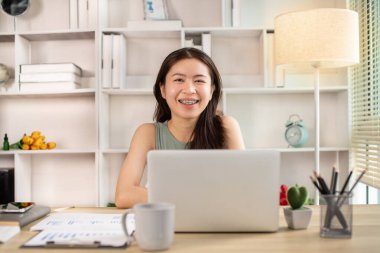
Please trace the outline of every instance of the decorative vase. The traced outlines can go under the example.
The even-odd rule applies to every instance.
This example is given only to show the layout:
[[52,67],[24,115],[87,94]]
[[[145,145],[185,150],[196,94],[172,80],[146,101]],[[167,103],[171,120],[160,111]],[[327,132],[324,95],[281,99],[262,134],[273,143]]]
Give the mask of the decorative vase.
[[284,211],[284,215],[289,228],[294,229],[306,229],[308,226],[310,222],[312,214],[312,209],[304,207],[303,207],[299,209],[292,209],[291,207],[287,207],[283,209]]

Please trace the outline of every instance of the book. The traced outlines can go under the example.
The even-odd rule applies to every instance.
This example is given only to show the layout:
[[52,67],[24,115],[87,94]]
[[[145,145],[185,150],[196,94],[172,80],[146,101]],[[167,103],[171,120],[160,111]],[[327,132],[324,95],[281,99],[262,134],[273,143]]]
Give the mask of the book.
[[96,0],[77,0],[78,2],[77,8],[78,18],[78,28],[81,29],[94,29],[96,26],[96,17],[97,13],[96,4]]
[[61,72],[63,73],[21,73],[19,77],[20,83],[27,82],[70,82],[81,83],[81,78],[80,76],[70,72],[65,72],[67,73]]
[[88,0],[78,0],[78,28],[81,29],[87,29],[89,25],[89,21]]
[[232,27],[239,27],[240,25],[240,0],[232,0]]
[[70,12],[70,29],[78,29],[78,0],[70,0],[69,4]]
[[80,67],[73,63],[44,63],[40,64],[21,64],[20,67],[20,73],[26,74],[37,73],[60,73],[67,72],[74,73],[80,76],[82,76],[82,70]]
[[80,84],[73,82],[22,82],[24,83],[20,83],[20,91],[23,92],[47,91],[67,91],[71,90],[78,89],[80,88]]
[[182,21],[180,20],[134,20],[132,21],[128,21],[127,26],[128,28],[135,29],[160,29],[164,30],[165,29],[171,30],[180,29],[182,26]]
[[126,48],[126,40],[123,34],[114,34],[113,37],[113,41],[112,60],[113,64],[112,73],[112,83],[111,87],[114,88],[120,88],[124,86],[125,85],[126,73],[126,53],[127,55]]
[[211,56],[211,34],[209,33],[202,33],[201,37],[202,43],[202,51],[208,55],[210,58]]
[[17,225],[20,227],[22,227],[46,215],[50,213],[50,208],[45,206],[37,205],[36,205],[27,211],[23,213],[0,213],[0,225],[7,225],[5,226],[13,225]]
[[276,87],[275,86],[275,73],[276,67],[275,63],[274,46],[274,33],[268,33],[267,31],[267,54],[268,52],[267,60],[266,64],[267,64],[266,68],[268,69],[265,83],[265,87],[270,88]]
[[113,35],[109,34],[103,34],[102,58],[101,71],[102,76],[101,83],[103,88],[111,88],[112,80],[112,53]]
[[87,28],[90,29],[95,29],[97,25],[97,14],[98,16],[97,9],[97,0],[87,0],[88,4],[88,10],[87,8],[88,14],[88,24]]

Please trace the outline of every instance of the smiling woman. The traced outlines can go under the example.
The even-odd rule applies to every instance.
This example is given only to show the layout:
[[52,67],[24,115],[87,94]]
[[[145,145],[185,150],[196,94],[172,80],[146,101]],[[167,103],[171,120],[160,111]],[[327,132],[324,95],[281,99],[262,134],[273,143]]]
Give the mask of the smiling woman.
[[132,139],[129,151],[120,171],[115,196],[117,208],[129,208],[135,204],[147,201],[147,188],[140,186],[146,163],[148,151],[155,149],[244,149],[244,144],[238,123],[234,118],[218,114],[217,108],[222,92],[222,81],[219,73],[211,58],[200,50],[193,48],[183,48],[173,52],[166,57],[161,66],[154,87],[154,94],[157,102],[154,117],[156,123],[149,123],[141,125],[136,131]]

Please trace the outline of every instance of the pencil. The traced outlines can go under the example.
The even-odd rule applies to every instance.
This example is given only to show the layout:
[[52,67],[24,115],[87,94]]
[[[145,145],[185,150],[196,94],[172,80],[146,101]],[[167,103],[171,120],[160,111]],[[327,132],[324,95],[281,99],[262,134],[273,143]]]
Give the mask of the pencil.
[[[366,172],[367,171],[365,168],[365,171],[364,169],[356,180],[354,184],[348,192],[346,196],[343,198],[339,198],[337,201],[337,206],[340,207],[342,206],[347,197],[349,197],[352,192],[360,180]],[[341,195],[344,194],[342,191]],[[351,174],[352,170],[350,173]]]
[[341,189],[340,194],[343,194],[350,180],[351,175],[352,177],[353,170],[351,170],[349,174],[344,183],[343,187]]
[[329,188],[328,187],[324,179],[314,171],[314,174],[316,177],[322,190],[322,192],[320,193],[325,194],[330,194]]
[[330,185],[330,192],[333,193],[334,193],[333,187],[334,189],[335,174],[335,167],[333,167],[332,170]]
[[366,172],[368,170],[364,169],[366,170],[363,170],[359,177],[357,178],[354,184],[350,190],[349,189],[348,195],[351,193],[358,183],[363,176]]
[[311,175],[310,178],[312,182],[321,194],[322,192],[322,190],[318,184],[319,183],[315,180],[317,179],[314,179]]
[[338,177],[338,173],[337,169],[334,173],[334,179],[332,189],[331,188],[332,194],[334,194],[336,193],[336,186]]

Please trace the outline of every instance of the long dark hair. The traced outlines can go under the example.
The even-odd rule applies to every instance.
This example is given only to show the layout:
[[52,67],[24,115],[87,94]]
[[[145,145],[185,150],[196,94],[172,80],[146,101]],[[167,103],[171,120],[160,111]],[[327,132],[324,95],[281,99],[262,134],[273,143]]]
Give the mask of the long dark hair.
[[158,73],[153,92],[157,102],[154,115],[154,120],[160,122],[164,122],[171,119],[171,111],[166,101],[162,96],[160,88],[160,85],[165,85],[167,73],[170,71],[171,67],[179,61],[185,59],[196,59],[203,63],[208,67],[211,78],[211,83],[214,89],[212,97],[204,111],[200,115],[191,137],[192,141],[187,145],[191,149],[221,149],[225,148],[225,131],[222,125],[221,117],[217,113],[217,107],[222,94],[222,81],[219,72],[211,58],[206,54],[200,50],[193,48],[181,48],[169,54],[164,60]]

